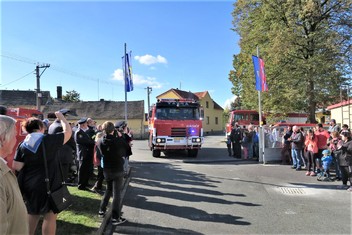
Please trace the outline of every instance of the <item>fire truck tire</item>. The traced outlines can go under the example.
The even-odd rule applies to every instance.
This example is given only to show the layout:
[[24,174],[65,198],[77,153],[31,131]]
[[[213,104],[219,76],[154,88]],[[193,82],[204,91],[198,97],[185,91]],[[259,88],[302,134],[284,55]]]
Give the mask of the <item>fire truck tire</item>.
[[153,149],[152,152],[152,156],[156,158],[160,157],[161,155],[161,151],[156,149]]
[[189,150],[188,151],[188,156],[191,157],[196,158],[198,153],[198,149],[191,149]]

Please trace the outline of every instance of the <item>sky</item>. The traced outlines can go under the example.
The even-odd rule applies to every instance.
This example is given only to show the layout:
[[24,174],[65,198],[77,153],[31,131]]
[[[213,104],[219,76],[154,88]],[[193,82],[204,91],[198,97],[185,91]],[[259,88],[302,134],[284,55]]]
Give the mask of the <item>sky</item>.
[[51,65],[46,69],[40,69],[40,90],[50,91],[52,97],[57,98],[56,87],[62,85],[63,95],[68,91],[77,90],[82,101],[94,101],[101,100],[124,101],[125,97],[122,62],[126,43],[127,52],[131,52],[134,90],[127,93],[127,101],[144,100],[147,107],[147,87],[151,87],[150,102],[155,103],[157,96],[172,88],[195,92],[208,91],[214,101],[224,108],[235,98],[231,91],[232,84],[227,77],[232,68],[233,55],[239,53],[238,36],[232,29],[232,21],[233,1],[127,1],[112,0],[108,1],[19,1],[1,0],[1,71],[0,90],[35,90],[37,86],[35,71],[36,65]]

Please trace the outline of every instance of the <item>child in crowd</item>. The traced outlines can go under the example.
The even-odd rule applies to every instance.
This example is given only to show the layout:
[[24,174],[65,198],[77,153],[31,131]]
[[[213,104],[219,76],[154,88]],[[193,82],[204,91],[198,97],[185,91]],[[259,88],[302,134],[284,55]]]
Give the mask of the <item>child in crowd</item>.
[[321,153],[323,153],[323,157],[321,158],[323,169],[323,171],[319,174],[318,179],[318,180],[323,181],[331,181],[330,178],[330,174],[329,169],[331,165],[333,158],[332,158],[330,150],[325,150]]

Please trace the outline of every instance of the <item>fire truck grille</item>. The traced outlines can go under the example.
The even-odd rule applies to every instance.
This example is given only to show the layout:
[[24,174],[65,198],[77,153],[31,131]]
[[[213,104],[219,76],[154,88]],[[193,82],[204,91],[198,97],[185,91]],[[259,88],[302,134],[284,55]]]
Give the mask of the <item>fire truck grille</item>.
[[171,128],[171,137],[182,137],[186,136],[186,128]]

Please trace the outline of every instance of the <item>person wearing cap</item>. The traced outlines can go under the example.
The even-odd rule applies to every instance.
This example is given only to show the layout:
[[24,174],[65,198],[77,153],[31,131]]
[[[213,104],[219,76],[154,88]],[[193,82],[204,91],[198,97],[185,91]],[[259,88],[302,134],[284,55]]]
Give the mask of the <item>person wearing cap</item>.
[[[342,142],[341,144],[342,145],[337,148],[341,150],[341,152],[339,156],[339,162],[341,173],[342,181],[342,185],[338,186],[339,189],[346,189],[351,192],[352,192],[352,144],[351,133],[349,132],[343,132],[340,134]],[[347,180],[348,181],[350,182],[350,186],[348,188],[347,184]]]
[[[74,156],[73,154],[76,150],[76,144],[75,142],[73,132],[68,142],[63,145],[62,148],[59,149],[58,153],[59,157],[59,161],[62,167],[64,179],[66,183],[68,180],[69,171],[70,167],[74,164]],[[61,122],[57,117],[54,122],[49,126],[48,130],[48,134],[55,134],[63,132],[63,130]],[[60,110],[65,117],[66,117],[69,111],[67,110]]]
[[336,124],[336,120],[335,119],[331,119],[330,121],[330,125],[328,131],[330,133],[334,132],[335,131],[340,132],[341,129],[339,125]]
[[329,179],[330,175],[330,167],[332,163],[333,159],[331,155],[331,151],[328,149],[327,149],[322,152],[322,155],[323,153],[322,160],[323,172],[320,174],[326,175]]
[[236,123],[232,124],[233,128],[231,131],[230,137],[231,143],[232,141],[233,157],[235,158],[239,158],[240,160],[242,156],[241,151],[241,147],[243,136],[243,134],[239,125],[237,121]]
[[78,190],[88,190],[88,184],[91,172],[93,166],[94,150],[95,141],[85,132],[88,130],[87,119],[86,117],[82,117],[78,122],[79,126],[74,135],[74,139],[76,143],[76,152],[78,164]]
[[[87,126],[88,128],[85,132],[87,133],[89,137],[95,141],[96,133],[97,133],[96,128],[96,122],[91,118],[87,118]],[[89,175],[92,177],[94,174],[94,157],[93,158],[93,162],[92,162]],[[88,152],[93,154],[93,157],[94,155],[94,147],[90,146],[90,149],[89,147]]]

